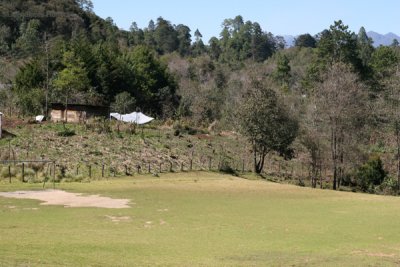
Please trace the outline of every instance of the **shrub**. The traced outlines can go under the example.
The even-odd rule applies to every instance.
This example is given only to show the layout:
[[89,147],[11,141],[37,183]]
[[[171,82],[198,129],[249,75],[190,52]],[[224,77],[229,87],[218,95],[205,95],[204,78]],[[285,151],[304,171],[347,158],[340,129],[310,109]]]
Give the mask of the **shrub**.
[[384,180],[382,184],[376,189],[378,189],[380,194],[389,195],[397,195],[398,193],[398,183],[397,178],[391,176],[387,176]]
[[230,164],[227,160],[223,160],[220,165],[219,167],[219,171],[225,173],[233,175],[238,176],[237,172],[236,171]]
[[355,178],[357,186],[364,192],[371,192],[371,193],[375,191],[374,187],[382,184],[387,174],[384,169],[383,164],[379,156],[374,155],[369,158],[369,160],[356,171]]
[[187,124],[182,124],[178,122],[176,122],[173,126],[175,136],[179,136],[181,134],[187,134],[191,135],[202,134],[207,134],[208,132],[203,130],[192,127]]
[[[7,165],[5,168],[4,166],[1,170],[0,176],[3,178],[8,178],[9,176],[9,168]],[[11,177],[15,177],[16,175],[16,169],[12,167],[10,170],[11,176]]]
[[177,128],[174,132],[174,136],[179,136],[180,134],[180,130],[178,129]]
[[305,187],[305,184],[303,180],[302,179],[298,179],[298,181],[297,185],[303,187]]
[[74,130],[72,129],[64,128],[66,129],[62,129],[64,130],[58,132],[57,135],[63,137],[70,137],[75,135],[76,134]]

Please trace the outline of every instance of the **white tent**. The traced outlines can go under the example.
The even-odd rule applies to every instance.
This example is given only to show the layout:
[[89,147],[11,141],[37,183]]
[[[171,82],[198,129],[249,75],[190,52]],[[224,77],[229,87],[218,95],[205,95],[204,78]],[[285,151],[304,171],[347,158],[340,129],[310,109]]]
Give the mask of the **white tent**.
[[45,116],[43,115],[37,115],[39,116],[35,116],[35,121],[38,122],[42,122],[44,120]]
[[133,112],[129,114],[127,114],[111,113],[110,116],[120,121],[121,121],[138,124],[138,125],[145,124],[155,119],[144,114],[140,112]]

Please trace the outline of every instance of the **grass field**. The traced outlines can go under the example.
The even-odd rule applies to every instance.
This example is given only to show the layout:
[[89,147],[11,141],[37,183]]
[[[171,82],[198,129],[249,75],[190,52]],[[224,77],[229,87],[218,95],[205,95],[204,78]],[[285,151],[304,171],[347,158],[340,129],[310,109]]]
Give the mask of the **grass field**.
[[[226,175],[199,172],[195,173],[165,174],[160,177],[140,176],[82,183],[63,183],[56,186],[67,191],[131,199],[131,209],[71,208],[38,205],[40,201],[0,198],[0,266],[395,266],[400,264],[400,198],[312,189],[233,177]],[[41,184],[4,183],[0,184],[1,191],[41,189]]]

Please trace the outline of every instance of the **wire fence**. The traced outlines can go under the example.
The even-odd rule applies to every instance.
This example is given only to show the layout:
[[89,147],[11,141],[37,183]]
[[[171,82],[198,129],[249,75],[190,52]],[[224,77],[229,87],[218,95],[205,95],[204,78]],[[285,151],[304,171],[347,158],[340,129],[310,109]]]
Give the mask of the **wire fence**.
[[[48,160],[6,160],[0,161],[0,177],[10,183],[15,180],[32,183],[43,183],[44,188],[47,182],[54,184],[60,182],[85,181],[115,178],[116,177],[142,175],[146,174],[156,176],[163,173],[171,173],[201,171],[215,171],[239,175],[253,172],[254,163],[250,157],[237,158],[237,159],[222,157],[213,157],[205,155],[200,155],[186,160],[168,160],[141,162],[127,164],[125,163],[114,164],[106,163],[95,163],[83,161],[79,162],[72,162]],[[302,182],[310,179],[309,165],[303,162],[285,161],[278,161],[269,159],[266,164],[262,174],[277,180],[289,180]],[[330,175],[326,171],[329,166],[325,166],[318,183],[328,183],[330,180]]]

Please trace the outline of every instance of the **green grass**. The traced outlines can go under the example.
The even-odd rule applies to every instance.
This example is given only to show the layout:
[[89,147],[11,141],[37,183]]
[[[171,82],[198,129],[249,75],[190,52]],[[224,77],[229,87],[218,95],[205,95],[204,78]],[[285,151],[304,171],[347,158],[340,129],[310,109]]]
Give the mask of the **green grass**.
[[[400,198],[312,189],[266,182],[258,180],[247,180],[226,175],[200,172],[196,173],[164,174],[159,178],[148,176],[139,176],[81,183],[59,183],[56,187],[69,191],[131,199],[131,209],[67,208],[56,206],[41,206],[38,201],[0,198],[0,266],[398,266],[400,262]],[[26,189],[41,189],[41,184],[4,183],[0,184],[2,191]],[[129,220],[114,222],[106,216],[129,216]]]

